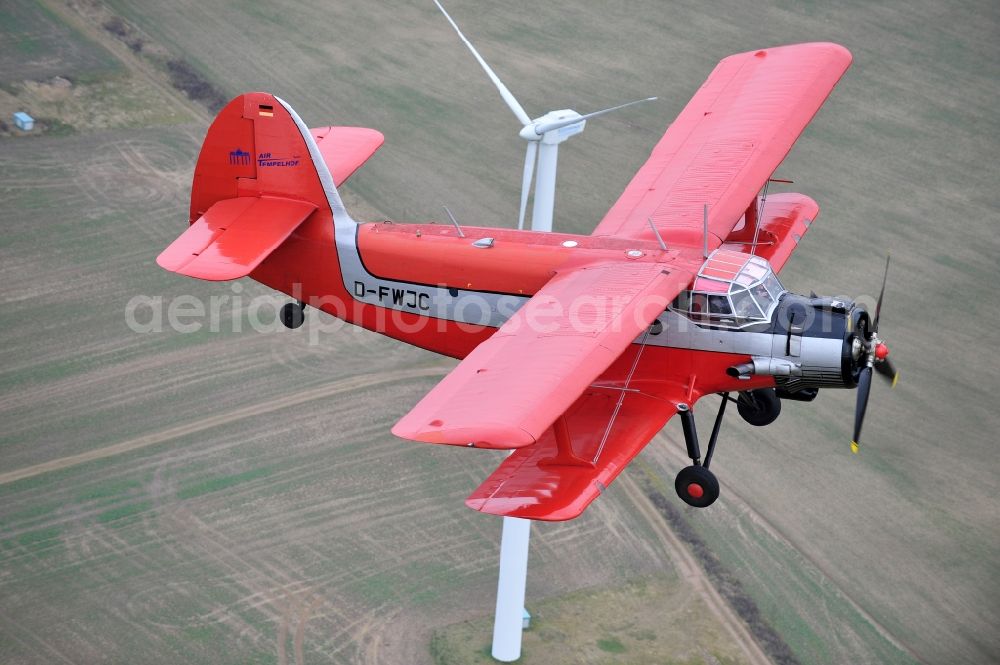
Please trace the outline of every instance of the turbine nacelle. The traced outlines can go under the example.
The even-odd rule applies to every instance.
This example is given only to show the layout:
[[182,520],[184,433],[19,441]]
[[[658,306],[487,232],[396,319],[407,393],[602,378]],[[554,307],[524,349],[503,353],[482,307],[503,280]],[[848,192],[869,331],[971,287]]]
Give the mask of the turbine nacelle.
[[520,137],[528,141],[540,141],[547,144],[554,145],[562,142],[575,135],[582,133],[585,128],[586,118],[572,109],[564,109],[549,112],[535,119],[529,124],[524,126],[519,133]]
[[[569,109],[553,111],[534,119],[530,118],[522,106],[468,39],[438,0],[433,0],[437,6],[480,65],[496,88],[502,99],[522,125],[519,135],[528,142],[522,179],[521,203],[519,211],[518,230],[523,228],[527,203],[533,178],[535,183],[535,196],[532,217],[532,231],[551,231],[554,206],[554,193],[559,144],[584,130],[587,119],[642,102],[655,100],[655,97],[638,100],[610,108],[583,115]],[[538,166],[537,177],[533,177],[537,160]]]

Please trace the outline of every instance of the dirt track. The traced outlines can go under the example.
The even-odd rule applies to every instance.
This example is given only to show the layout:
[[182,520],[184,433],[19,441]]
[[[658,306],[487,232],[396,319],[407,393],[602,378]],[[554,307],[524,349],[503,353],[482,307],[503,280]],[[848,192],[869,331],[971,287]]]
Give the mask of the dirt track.
[[446,368],[436,366],[374,375],[365,375],[352,377],[326,385],[263,403],[250,405],[222,414],[201,419],[164,430],[75,455],[60,458],[0,474],[0,485],[63,469],[96,460],[132,451],[212,428],[222,426],[244,418],[269,413],[289,407],[355,390],[400,380],[444,375]]
[[661,544],[669,553],[681,577],[688,581],[704,601],[709,609],[743,652],[749,662],[753,665],[768,665],[772,662],[761,649],[751,635],[747,627],[714,587],[688,548],[670,528],[635,481],[628,474],[624,474],[616,481],[624,490],[633,504],[642,514],[657,535]]

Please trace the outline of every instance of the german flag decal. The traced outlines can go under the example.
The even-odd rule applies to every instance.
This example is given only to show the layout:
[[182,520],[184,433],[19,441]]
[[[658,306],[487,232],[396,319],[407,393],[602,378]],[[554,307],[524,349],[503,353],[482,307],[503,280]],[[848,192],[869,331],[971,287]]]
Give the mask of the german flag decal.
[[273,117],[273,106],[269,105],[259,105],[259,115],[266,117]]

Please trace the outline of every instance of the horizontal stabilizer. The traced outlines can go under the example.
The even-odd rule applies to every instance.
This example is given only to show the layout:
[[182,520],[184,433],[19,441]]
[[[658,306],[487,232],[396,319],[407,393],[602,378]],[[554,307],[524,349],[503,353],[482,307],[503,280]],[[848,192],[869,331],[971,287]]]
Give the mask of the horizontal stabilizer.
[[205,280],[220,281],[237,279],[248,275],[273,251],[285,241],[298,226],[318,207],[308,202],[284,198],[263,196],[226,199],[215,203],[157,257],[157,263],[165,269],[180,274]]
[[331,126],[331,127],[313,128],[309,130],[314,139],[325,162],[330,171],[336,186],[340,186],[378,150],[384,142],[384,136],[376,130],[367,128]]

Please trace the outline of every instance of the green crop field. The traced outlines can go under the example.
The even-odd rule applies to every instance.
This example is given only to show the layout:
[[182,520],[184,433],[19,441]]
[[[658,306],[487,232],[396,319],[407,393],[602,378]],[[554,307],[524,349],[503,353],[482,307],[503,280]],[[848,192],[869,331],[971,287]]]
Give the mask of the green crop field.
[[[18,0],[0,11],[0,111],[38,103],[54,121],[41,136],[0,136],[0,663],[102,662],[486,663],[500,520],[467,510],[461,502],[503,455],[419,445],[394,439],[388,430],[454,363],[319,316],[294,333],[274,325],[275,297],[257,312],[250,303],[269,292],[251,282],[213,284],[184,279],[157,268],[154,257],[184,228],[191,172],[210,114],[171,88],[161,63],[179,57],[225,95],[268,89],[291,103],[308,124],[370,125],[386,134],[386,146],[345,186],[345,200],[358,219],[428,220],[447,205],[464,225],[516,224],[523,149],[516,122],[431,2],[78,2]],[[609,208],[665,129],[721,57],[743,50],[798,41],[832,40],[853,51],[854,64],[777,173],[817,200],[823,212],[780,276],[791,290],[875,298],[886,252],[893,253],[881,330],[903,375],[897,389],[875,384],[860,456],[848,452],[855,393],[827,391],[811,404],[786,403],[779,421],[761,430],[729,417],[713,465],[723,485],[722,498],[709,510],[686,509],[669,489],[683,458],[679,424],[670,423],[626,474],[577,521],[534,527],[527,604],[538,620],[525,639],[525,662],[610,662],[991,663],[1000,658],[1000,508],[994,395],[1000,387],[998,270],[1000,9],[992,2],[837,3],[453,2],[451,12],[531,115],[562,107],[584,112],[655,94],[661,99],[595,120],[561,151],[555,228],[587,234]],[[216,305],[217,316],[197,331],[133,331],[192,298]],[[145,42],[131,50],[101,25],[116,14]],[[698,417],[707,432],[717,399],[703,402]],[[762,656],[749,648],[744,623],[758,644],[776,636]],[[656,491],[673,502],[667,513],[653,508]],[[52,88],[56,75],[71,80],[72,88]]]
[[45,5],[27,0],[8,0],[0,9],[0,75],[5,83],[58,75],[69,78],[94,78],[119,72],[123,67],[107,50],[63,21]]

